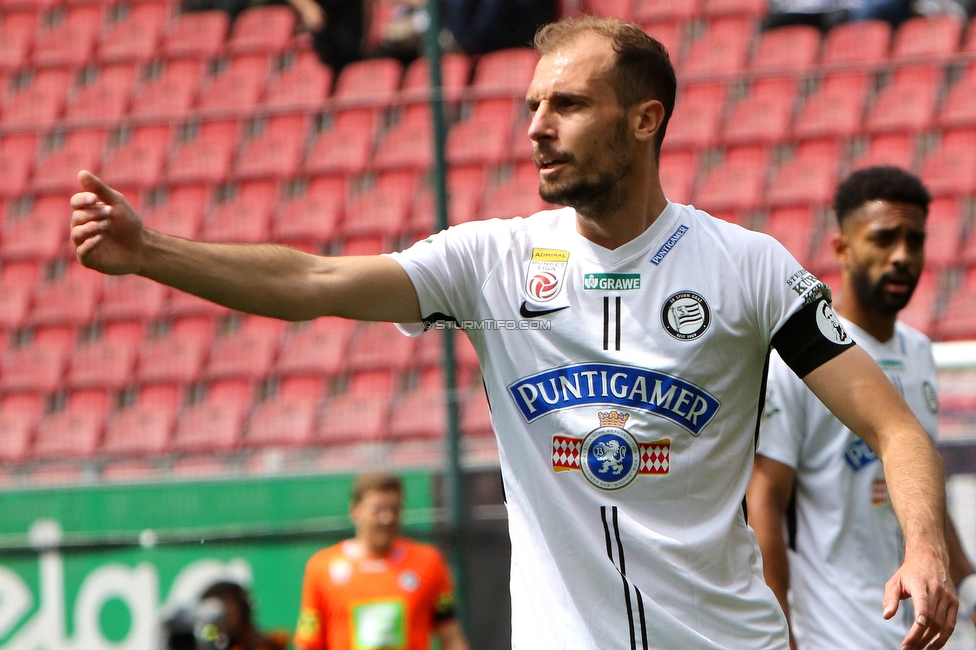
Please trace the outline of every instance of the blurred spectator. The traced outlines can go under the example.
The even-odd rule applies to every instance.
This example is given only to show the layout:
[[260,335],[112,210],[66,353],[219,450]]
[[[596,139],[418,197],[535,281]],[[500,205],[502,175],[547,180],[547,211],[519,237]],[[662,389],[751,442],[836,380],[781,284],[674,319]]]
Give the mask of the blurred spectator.
[[398,477],[385,474],[366,474],[357,478],[353,486],[349,513],[355,528],[355,537],[315,553],[307,563],[301,599],[301,612],[293,644],[300,650],[352,650],[361,648],[423,650],[429,649],[431,632],[438,634],[441,650],[468,650],[467,642],[455,616],[454,595],[449,572],[443,557],[434,547],[401,537],[399,531],[403,487]]
[[825,31],[834,26],[848,21],[874,19],[886,20],[896,26],[914,15],[913,0],[770,0],[768,14],[763,22],[763,28],[768,29],[786,25],[799,24],[813,25]]
[[275,636],[264,636],[257,628],[254,621],[254,613],[247,591],[237,583],[222,581],[211,585],[202,593],[199,603],[192,607],[180,607],[165,617],[162,623],[162,635],[160,647],[164,650],[285,650],[288,642],[287,635]]
[[460,49],[469,54],[479,54],[512,47],[531,47],[535,33],[541,26],[558,19],[559,7],[558,0],[446,0],[445,13],[445,24]]
[[321,61],[333,69],[336,74],[346,65],[363,58],[365,40],[372,11],[373,0],[287,0],[295,9],[303,25],[312,34],[314,47]]

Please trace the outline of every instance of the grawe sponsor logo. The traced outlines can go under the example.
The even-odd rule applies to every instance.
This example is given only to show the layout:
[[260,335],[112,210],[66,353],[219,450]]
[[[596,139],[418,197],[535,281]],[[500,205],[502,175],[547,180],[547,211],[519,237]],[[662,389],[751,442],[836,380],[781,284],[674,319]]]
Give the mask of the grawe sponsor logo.
[[584,274],[583,286],[584,290],[617,291],[635,290],[640,288],[641,284],[641,274],[592,273]]

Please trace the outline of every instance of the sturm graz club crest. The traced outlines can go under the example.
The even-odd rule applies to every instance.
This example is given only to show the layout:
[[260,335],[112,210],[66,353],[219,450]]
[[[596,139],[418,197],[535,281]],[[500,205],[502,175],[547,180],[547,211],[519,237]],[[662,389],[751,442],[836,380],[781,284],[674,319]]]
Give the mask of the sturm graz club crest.
[[684,291],[673,294],[665,301],[661,315],[663,325],[665,329],[673,338],[684,341],[697,339],[706,331],[710,323],[710,310],[705,300],[700,294],[690,291]]

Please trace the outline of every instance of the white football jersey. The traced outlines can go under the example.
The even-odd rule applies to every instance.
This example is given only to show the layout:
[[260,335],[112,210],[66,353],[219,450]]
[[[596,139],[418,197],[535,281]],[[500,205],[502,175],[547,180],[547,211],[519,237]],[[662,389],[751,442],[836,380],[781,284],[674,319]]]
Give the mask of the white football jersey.
[[[771,357],[766,405],[757,452],[796,469],[796,550],[790,552],[791,590],[791,614],[799,650],[850,648],[865,650],[898,648],[911,625],[913,613],[910,601],[903,601],[895,617],[886,622],[881,615],[884,586],[903,561],[903,540],[900,528],[889,500],[881,463],[869,446],[837,420],[775,353]],[[849,321],[840,319],[854,340],[875,359],[906,401],[930,436],[935,439],[937,415],[937,373],[929,341],[923,334],[898,321],[893,339],[883,344]]]
[[742,504],[752,464],[765,365],[773,336],[806,313],[808,322],[791,336],[813,368],[851,344],[834,323],[822,286],[774,240],[672,202],[644,234],[612,251],[579,235],[573,208],[541,212],[531,217],[468,223],[450,229],[395,255],[412,280],[427,320],[451,318],[464,328],[478,352],[498,442],[512,541],[513,648],[517,650],[787,648],[786,620],[763,578],[759,548],[744,520]]

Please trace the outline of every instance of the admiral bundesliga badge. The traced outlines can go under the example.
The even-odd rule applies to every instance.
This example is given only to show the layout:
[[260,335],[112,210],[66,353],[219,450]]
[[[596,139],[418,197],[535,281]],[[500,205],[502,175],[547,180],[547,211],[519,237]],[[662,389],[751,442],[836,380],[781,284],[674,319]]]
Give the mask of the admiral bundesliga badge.
[[568,264],[569,252],[560,250],[550,249],[534,248],[526,277],[525,291],[529,300],[534,303],[545,303],[554,299],[560,293]]
[[670,439],[646,443],[638,443],[624,427],[630,415],[615,411],[597,413],[601,425],[582,438],[559,435],[553,436],[552,458],[553,470],[557,472],[575,470],[581,470],[585,478],[593,485],[604,490],[615,490],[625,487],[639,474],[666,475],[669,471]]

